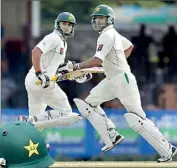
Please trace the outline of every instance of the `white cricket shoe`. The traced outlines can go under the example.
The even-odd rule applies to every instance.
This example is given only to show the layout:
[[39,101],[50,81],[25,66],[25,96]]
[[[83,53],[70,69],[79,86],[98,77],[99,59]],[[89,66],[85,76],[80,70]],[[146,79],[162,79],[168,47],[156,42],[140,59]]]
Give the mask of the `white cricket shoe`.
[[115,147],[115,146],[119,144],[124,140],[124,136],[120,135],[119,133],[114,130],[115,134],[113,137],[111,137],[113,145],[108,147],[108,146],[105,145],[101,150],[104,152],[108,151]]
[[71,125],[76,122],[81,120],[82,118],[78,113],[74,113],[74,112],[65,115],[57,110],[52,110],[51,109],[52,113],[48,110],[46,112],[36,116],[27,116],[29,117],[24,116],[20,116],[19,115],[18,120],[31,123],[32,124],[38,129],[41,130],[45,128],[51,127],[62,126],[67,126]]
[[177,154],[177,148],[173,146],[172,147],[172,156],[170,157],[162,157],[157,160],[158,163],[167,162],[168,162],[172,161],[173,157]]
[[[31,119],[27,116],[18,116],[18,120],[21,121],[28,122],[32,124],[34,126],[36,126],[32,123],[32,119]],[[36,128],[40,131],[42,131],[44,129],[42,128]]]

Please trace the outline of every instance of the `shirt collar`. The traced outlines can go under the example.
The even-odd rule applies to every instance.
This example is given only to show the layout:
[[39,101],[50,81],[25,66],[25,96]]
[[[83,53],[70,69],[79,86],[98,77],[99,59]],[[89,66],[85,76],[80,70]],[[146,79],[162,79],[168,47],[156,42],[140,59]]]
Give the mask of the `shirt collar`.
[[64,38],[60,32],[56,30],[53,30],[53,32],[54,32],[61,37],[63,41],[66,41],[66,39],[64,39]]
[[109,29],[113,28],[113,25],[111,25],[107,26],[107,27],[103,29],[101,33],[102,33]]

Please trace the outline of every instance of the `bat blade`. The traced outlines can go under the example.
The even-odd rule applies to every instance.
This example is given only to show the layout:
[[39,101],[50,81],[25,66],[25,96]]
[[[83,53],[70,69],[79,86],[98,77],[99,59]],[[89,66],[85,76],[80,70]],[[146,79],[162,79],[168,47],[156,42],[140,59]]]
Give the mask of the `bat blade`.
[[85,74],[90,73],[104,73],[104,72],[103,68],[95,67],[93,68],[89,68],[73,71],[72,71],[68,73],[69,75],[69,80],[76,80],[74,79],[82,76]]
[[[53,81],[60,82],[58,81],[70,80],[74,80],[79,77],[83,76],[84,74],[91,73],[104,73],[104,71],[102,67],[94,67],[92,68],[88,68],[74,71],[68,72],[70,73],[62,74],[58,74],[50,77],[50,80]],[[36,85],[40,85],[41,83],[41,82],[39,79],[37,82],[36,80]]]

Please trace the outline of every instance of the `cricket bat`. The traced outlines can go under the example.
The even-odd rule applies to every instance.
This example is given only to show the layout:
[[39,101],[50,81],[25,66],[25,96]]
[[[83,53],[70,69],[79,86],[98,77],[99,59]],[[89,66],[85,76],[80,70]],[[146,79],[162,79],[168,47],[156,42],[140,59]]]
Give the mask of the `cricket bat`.
[[[53,76],[50,77],[50,80],[56,82],[67,80],[74,80],[79,77],[83,76],[84,74],[91,73],[104,73],[104,71],[102,67],[92,67],[94,68],[89,68],[73,71],[69,72],[65,74],[57,74]],[[36,80],[36,85],[40,85],[41,83],[41,82],[39,79],[37,82]]]

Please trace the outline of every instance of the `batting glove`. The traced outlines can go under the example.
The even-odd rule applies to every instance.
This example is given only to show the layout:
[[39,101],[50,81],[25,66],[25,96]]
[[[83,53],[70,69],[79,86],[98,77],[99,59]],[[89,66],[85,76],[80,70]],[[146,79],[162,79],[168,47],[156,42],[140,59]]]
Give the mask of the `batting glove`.
[[84,75],[78,78],[77,77],[75,81],[78,83],[84,83],[92,79],[92,74],[90,73],[86,74],[84,74]]
[[79,70],[80,69],[77,63],[73,61],[68,61],[68,62],[63,64],[58,67],[57,72],[58,73],[64,74],[72,71]]
[[65,74],[69,72],[68,65],[67,67],[67,63],[63,63],[65,64],[60,65],[57,70],[57,74]]
[[35,73],[38,79],[42,82],[41,85],[44,89],[45,88],[49,87],[50,81],[49,76],[46,75],[45,72],[37,72]]

